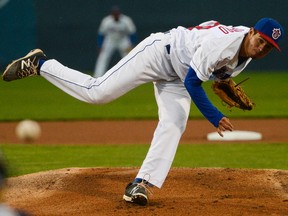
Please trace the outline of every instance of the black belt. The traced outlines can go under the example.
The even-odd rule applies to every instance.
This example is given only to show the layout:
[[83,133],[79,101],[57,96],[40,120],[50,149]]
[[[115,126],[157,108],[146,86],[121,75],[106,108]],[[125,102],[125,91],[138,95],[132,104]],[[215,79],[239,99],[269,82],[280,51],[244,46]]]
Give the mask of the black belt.
[[169,44],[165,46],[166,49],[168,54],[170,54],[170,48],[171,48],[170,44]]

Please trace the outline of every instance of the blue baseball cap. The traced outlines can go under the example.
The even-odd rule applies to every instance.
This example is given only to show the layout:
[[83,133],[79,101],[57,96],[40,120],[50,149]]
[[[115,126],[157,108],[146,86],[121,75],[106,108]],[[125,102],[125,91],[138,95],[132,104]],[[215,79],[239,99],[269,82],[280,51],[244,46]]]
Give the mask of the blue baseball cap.
[[283,37],[284,33],[284,30],[282,26],[275,20],[271,18],[262,18],[255,24],[254,28],[261,36],[262,37],[270,43],[279,51],[280,51],[280,49],[278,45],[279,40]]

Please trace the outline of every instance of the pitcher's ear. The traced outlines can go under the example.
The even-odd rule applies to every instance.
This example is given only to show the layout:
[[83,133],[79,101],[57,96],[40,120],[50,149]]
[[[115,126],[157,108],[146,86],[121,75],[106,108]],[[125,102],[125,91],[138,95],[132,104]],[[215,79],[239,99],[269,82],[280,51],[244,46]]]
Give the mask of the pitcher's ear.
[[252,26],[249,31],[249,34],[253,35],[257,33],[257,32]]

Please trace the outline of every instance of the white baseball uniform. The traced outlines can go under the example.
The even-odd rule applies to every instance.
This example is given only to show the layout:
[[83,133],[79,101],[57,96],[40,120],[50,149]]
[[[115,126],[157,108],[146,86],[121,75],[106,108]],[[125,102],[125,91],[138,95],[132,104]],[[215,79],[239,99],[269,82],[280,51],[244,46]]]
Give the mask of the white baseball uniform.
[[42,66],[39,73],[46,79],[67,93],[80,100],[93,104],[107,103],[123,95],[132,89],[142,84],[149,82],[154,82],[155,95],[159,111],[159,122],[152,139],[151,145],[146,157],[137,175],[137,178],[145,178],[152,184],[160,188],[165,180],[173,161],[180,138],[185,129],[190,109],[191,98],[183,83],[185,79],[189,66],[193,69],[201,81],[205,81],[229,76],[233,77],[237,75],[244,69],[251,59],[246,59],[238,63],[238,57],[239,49],[245,35],[249,30],[249,28],[242,26],[235,27],[222,25],[214,21],[210,21],[199,26],[189,29],[182,27],[175,28],[165,33],[158,33],[152,34],[141,42],[128,54],[102,76],[98,78],[94,78],[88,75],[64,66],[56,60],[47,60]]
[[118,21],[115,21],[114,17],[111,15],[106,16],[101,22],[98,33],[104,36],[104,40],[96,64],[94,74],[95,77],[100,77],[105,73],[107,69],[112,56],[117,49],[122,57],[128,54],[132,47],[132,45],[129,36],[136,33],[136,27],[134,23],[131,18],[121,13]]

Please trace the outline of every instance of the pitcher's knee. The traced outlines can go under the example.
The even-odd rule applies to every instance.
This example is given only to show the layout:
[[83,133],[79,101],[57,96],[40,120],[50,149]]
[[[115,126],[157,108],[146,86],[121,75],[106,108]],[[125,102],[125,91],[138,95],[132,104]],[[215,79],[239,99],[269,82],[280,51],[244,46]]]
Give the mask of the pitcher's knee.
[[88,103],[93,104],[105,104],[111,102],[114,98],[110,96],[106,93],[98,90],[97,91],[93,90],[95,91],[89,93],[89,98],[87,100]]
[[187,122],[187,118],[181,117],[174,119],[171,123],[180,130],[181,134],[184,133],[184,132],[186,128]]
[[178,128],[179,128],[180,133],[183,134],[186,128],[186,123],[181,123],[177,125],[174,125]]
[[168,133],[169,132],[174,132],[178,131],[178,133],[183,134],[186,128],[186,121],[165,121],[167,122],[163,122]]

